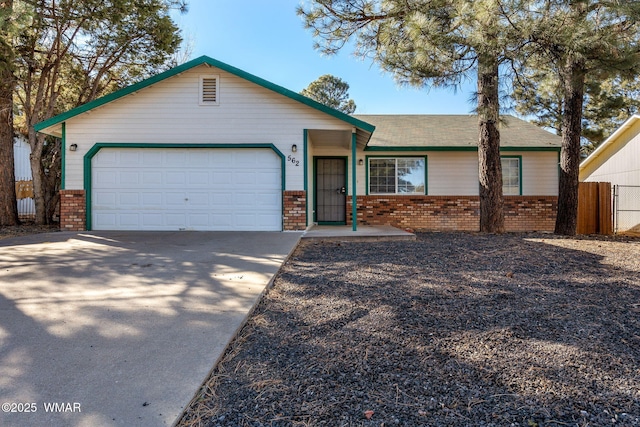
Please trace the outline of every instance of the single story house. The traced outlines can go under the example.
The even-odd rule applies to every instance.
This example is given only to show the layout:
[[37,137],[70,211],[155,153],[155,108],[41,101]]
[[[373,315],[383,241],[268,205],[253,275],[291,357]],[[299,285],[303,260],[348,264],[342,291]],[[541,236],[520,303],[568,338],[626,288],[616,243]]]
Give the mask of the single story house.
[[612,184],[614,191],[614,222],[616,231],[625,231],[629,230],[640,231],[640,115],[634,115],[623,124],[580,164],[579,178],[580,182],[608,182]]
[[[347,115],[263,79],[208,57],[199,58],[38,124],[37,131],[63,138],[61,209],[61,228],[74,230],[303,230],[314,224],[388,225],[419,230],[479,230],[479,196],[477,146],[477,118],[470,116],[381,115]],[[501,129],[506,223],[508,231],[553,230],[557,206],[560,138],[516,117],[507,117]]]

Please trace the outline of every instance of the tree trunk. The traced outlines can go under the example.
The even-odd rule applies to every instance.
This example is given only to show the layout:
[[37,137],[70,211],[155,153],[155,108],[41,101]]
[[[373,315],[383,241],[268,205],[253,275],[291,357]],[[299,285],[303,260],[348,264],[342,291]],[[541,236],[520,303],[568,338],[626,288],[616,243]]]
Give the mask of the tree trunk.
[[[0,31],[0,166],[0,212],[0,225],[15,225],[19,224],[15,186],[15,179],[13,125],[13,95],[15,84],[15,79],[13,73],[13,50],[9,42],[9,25],[10,19],[2,19]],[[12,12],[12,0],[0,2],[0,14],[4,17],[10,16]]]
[[555,228],[555,233],[563,235],[575,235],[577,227],[578,195],[580,152],[580,141],[582,125],[582,112],[584,96],[585,74],[583,62],[568,58],[562,73],[562,79],[564,102],[562,136],[562,144],[560,162],[558,209]]
[[480,231],[488,233],[504,233],[504,205],[502,189],[502,174],[500,154],[500,134],[498,129],[499,115],[498,66],[498,61],[495,55],[483,53],[478,56],[478,104],[479,138],[478,149],[479,165],[480,201]]
[[42,163],[42,158],[44,139],[44,135],[37,135],[35,131],[31,128],[29,131],[29,143],[31,147],[30,164],[31,165],[34,193],[34,201],[36,213],[35,218],[35,222],[39,225],[45,225],[51,223],[47,217],[47,207],[45,191],[46,175]]
[[61,180],[61,142],[58,138],[49,142],[44,158],[44,162],[47,166],[47,171],[44,191],[45,195],[46,214],[48,223],[53,223],[55,214],[59,203],[60,196],[59,196]]

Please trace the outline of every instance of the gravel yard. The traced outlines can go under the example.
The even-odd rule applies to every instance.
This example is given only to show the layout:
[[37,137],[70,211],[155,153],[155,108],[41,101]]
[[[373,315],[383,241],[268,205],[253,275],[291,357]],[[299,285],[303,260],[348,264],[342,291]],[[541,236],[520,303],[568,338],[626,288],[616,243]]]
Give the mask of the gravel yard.
[[640,238],[564,238],[546,234],[507,234],[503,236],[455,233],[419,234],[416,242],[334,243],[303,242],[283,269],[274,284],[181,419],[182,426],[640,426]]
[[0,240],[8,238],[40,233],[53,232],[61,231],[60,230],[58,225],[41,225],[41,226],[26,222],[21,225],[17,226],[0,226]]

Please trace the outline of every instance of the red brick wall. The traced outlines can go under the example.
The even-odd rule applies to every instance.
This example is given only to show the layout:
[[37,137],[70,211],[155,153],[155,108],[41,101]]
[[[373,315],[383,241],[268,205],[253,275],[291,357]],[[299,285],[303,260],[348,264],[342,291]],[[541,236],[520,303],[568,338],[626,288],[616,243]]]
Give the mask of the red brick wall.
[[305,230],[307,226],[306,221],[306,191],[283,191],[283,202],[284,210],[283,214],[284,218],[284,230],[291,231]]
[[60,228],[64,231],[81,231],[86,230],[86,207],[85,190],[60,190]]
[[555,227],[556,216],[557,212],[558,198],[553,196],[505,196],[504,201],[505,227],[507,231],[519,232],[528,231],[553,231]]
[[[479,197],[475,196],[358,196],[357,215],[358,224],[367,225],[390,225],[403,229],[407,229],[431,231],[479,231]],[[505,227],[507,231],[552,231],[555,224],[555,217],[557,210],[557,197],[551,196],[505,196]],[[348,223],[351,223],[351,200],[350,196],[347,201],[347,209]]]

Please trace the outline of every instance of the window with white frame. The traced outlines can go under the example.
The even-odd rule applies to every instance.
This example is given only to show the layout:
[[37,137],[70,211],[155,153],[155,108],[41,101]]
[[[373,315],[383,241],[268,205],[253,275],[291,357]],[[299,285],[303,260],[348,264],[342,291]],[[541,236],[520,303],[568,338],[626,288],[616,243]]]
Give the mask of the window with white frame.
[[369,158],[369,194],[425,194],[426,186],[425,187],[426,176],[425,172],[426,164],[424,156],[414,158]]
[[521,195],[521,190],[522,186],[521,179],[521,157],[501,157],[503,185],[503,195]]
[[219,105],[219,75],[206,75],[200,76],[199,93],[199,105]]

